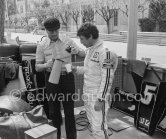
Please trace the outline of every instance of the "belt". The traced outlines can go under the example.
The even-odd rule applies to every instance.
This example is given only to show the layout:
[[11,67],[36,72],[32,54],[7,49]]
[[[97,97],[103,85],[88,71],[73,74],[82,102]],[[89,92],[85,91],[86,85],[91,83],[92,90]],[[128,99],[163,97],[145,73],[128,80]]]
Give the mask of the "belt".
[[66,71],[61,71],[61,75],[65,75],[70,74]]
[[[59,75],[67,75],[71,73],[70,71],[69,73],[66,71],[61,71],[61,74]],[[46,71],[49,73],[50,75],[50,71]]]

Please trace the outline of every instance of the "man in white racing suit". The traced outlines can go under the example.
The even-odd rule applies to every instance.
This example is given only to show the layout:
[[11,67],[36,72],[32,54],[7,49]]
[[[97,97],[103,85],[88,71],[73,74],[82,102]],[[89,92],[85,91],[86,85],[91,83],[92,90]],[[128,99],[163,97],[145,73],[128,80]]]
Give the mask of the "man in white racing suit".
[[112,52],[111,52],[106,48],[104,48],[103,43],[103,42],[99,40],[99,32],[96,26],[90,23],[84,23],[79,29],[77,33],[77,36],[79,36],[81,43],[87,47],[86,56],[84,62],[84,66],[82,67],[74,67],[73,65],[72,70],[74,71],[78,74],[84,74],[84,80],[83,97],[88,119],[91,125],[92,131],[92,135],[94,139],[108,139],[108,133],[107,129],[108,129],[106,122],[106,118],[109,106],[108,103],[108,99],[107,99],[109,95],[113,80],[115,71],[117,67],[118,59],[116,54]]

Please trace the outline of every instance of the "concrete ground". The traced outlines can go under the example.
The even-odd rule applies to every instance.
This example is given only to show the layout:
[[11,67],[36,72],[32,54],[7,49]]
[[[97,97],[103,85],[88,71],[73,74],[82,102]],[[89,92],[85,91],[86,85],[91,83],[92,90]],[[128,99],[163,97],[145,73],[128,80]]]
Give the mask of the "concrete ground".
[[[164,132],[159,131],[155,131],[154,135],[152,136],[150,136],[143,132],[136,129],[132,123],[132,122],[129,124],[133,126],[130,127],[125,129],[118,132],[117,132],[113,130],[113,133],[110,137],[109,135],[109,139],[164,139],[166,138],[166,134],[162,133]],[[117,120],[119,116],[122,117],[120,116],[125,117],[129,117],[124,114],[116,110],[112,109],[110,109],[108,115],[108,123],[112,120],[116,118]],[[77,139],[92,139],[92,135],[91,137],[90,134],[89,130],[84,130],[86,131],[77,131]],[[65,127],[63,122],[62,131],[62,137],[66,137],[65,132]],[[81,109],[79,108],[75,108],[75,114],[78,114]],[[130,123],[128,122],[124,122],[128,124]]]

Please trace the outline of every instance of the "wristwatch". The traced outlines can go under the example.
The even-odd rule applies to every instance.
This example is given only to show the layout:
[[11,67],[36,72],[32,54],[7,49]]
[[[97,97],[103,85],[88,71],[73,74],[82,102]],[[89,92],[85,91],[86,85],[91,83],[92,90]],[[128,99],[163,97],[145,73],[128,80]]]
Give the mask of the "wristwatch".
[[98,99],[99,102],[102,102],[105,101],[99,98]]

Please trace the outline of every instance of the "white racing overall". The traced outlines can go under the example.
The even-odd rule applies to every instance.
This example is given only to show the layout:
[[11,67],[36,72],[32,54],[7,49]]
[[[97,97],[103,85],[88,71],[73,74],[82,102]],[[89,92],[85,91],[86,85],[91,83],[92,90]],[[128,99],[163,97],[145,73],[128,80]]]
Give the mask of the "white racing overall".
[[[117,55],[115,53],[111,52],[106,48],[103,47],[103,43],[99,40],[95,45],[87,49],[86,57],[85,58],[84,63],[84,67],[77,67],[77,73],[80,74],[84,74],[84,81],[83,96],[85,107],[87,114],[87,116],[91,125],[92,131],[92,135],[94,139],[108,139],[108,134],[107,130],[108,128],[106,123],[106,119],[109,106],[108,103],[108,99],[107,99],[110,94],[110,92],[114,76],[114,73],[117,67],[118,61]],[[95,103],[98,99],[104,100],[104,104],[101,111],[95,111],[94,107]]]

